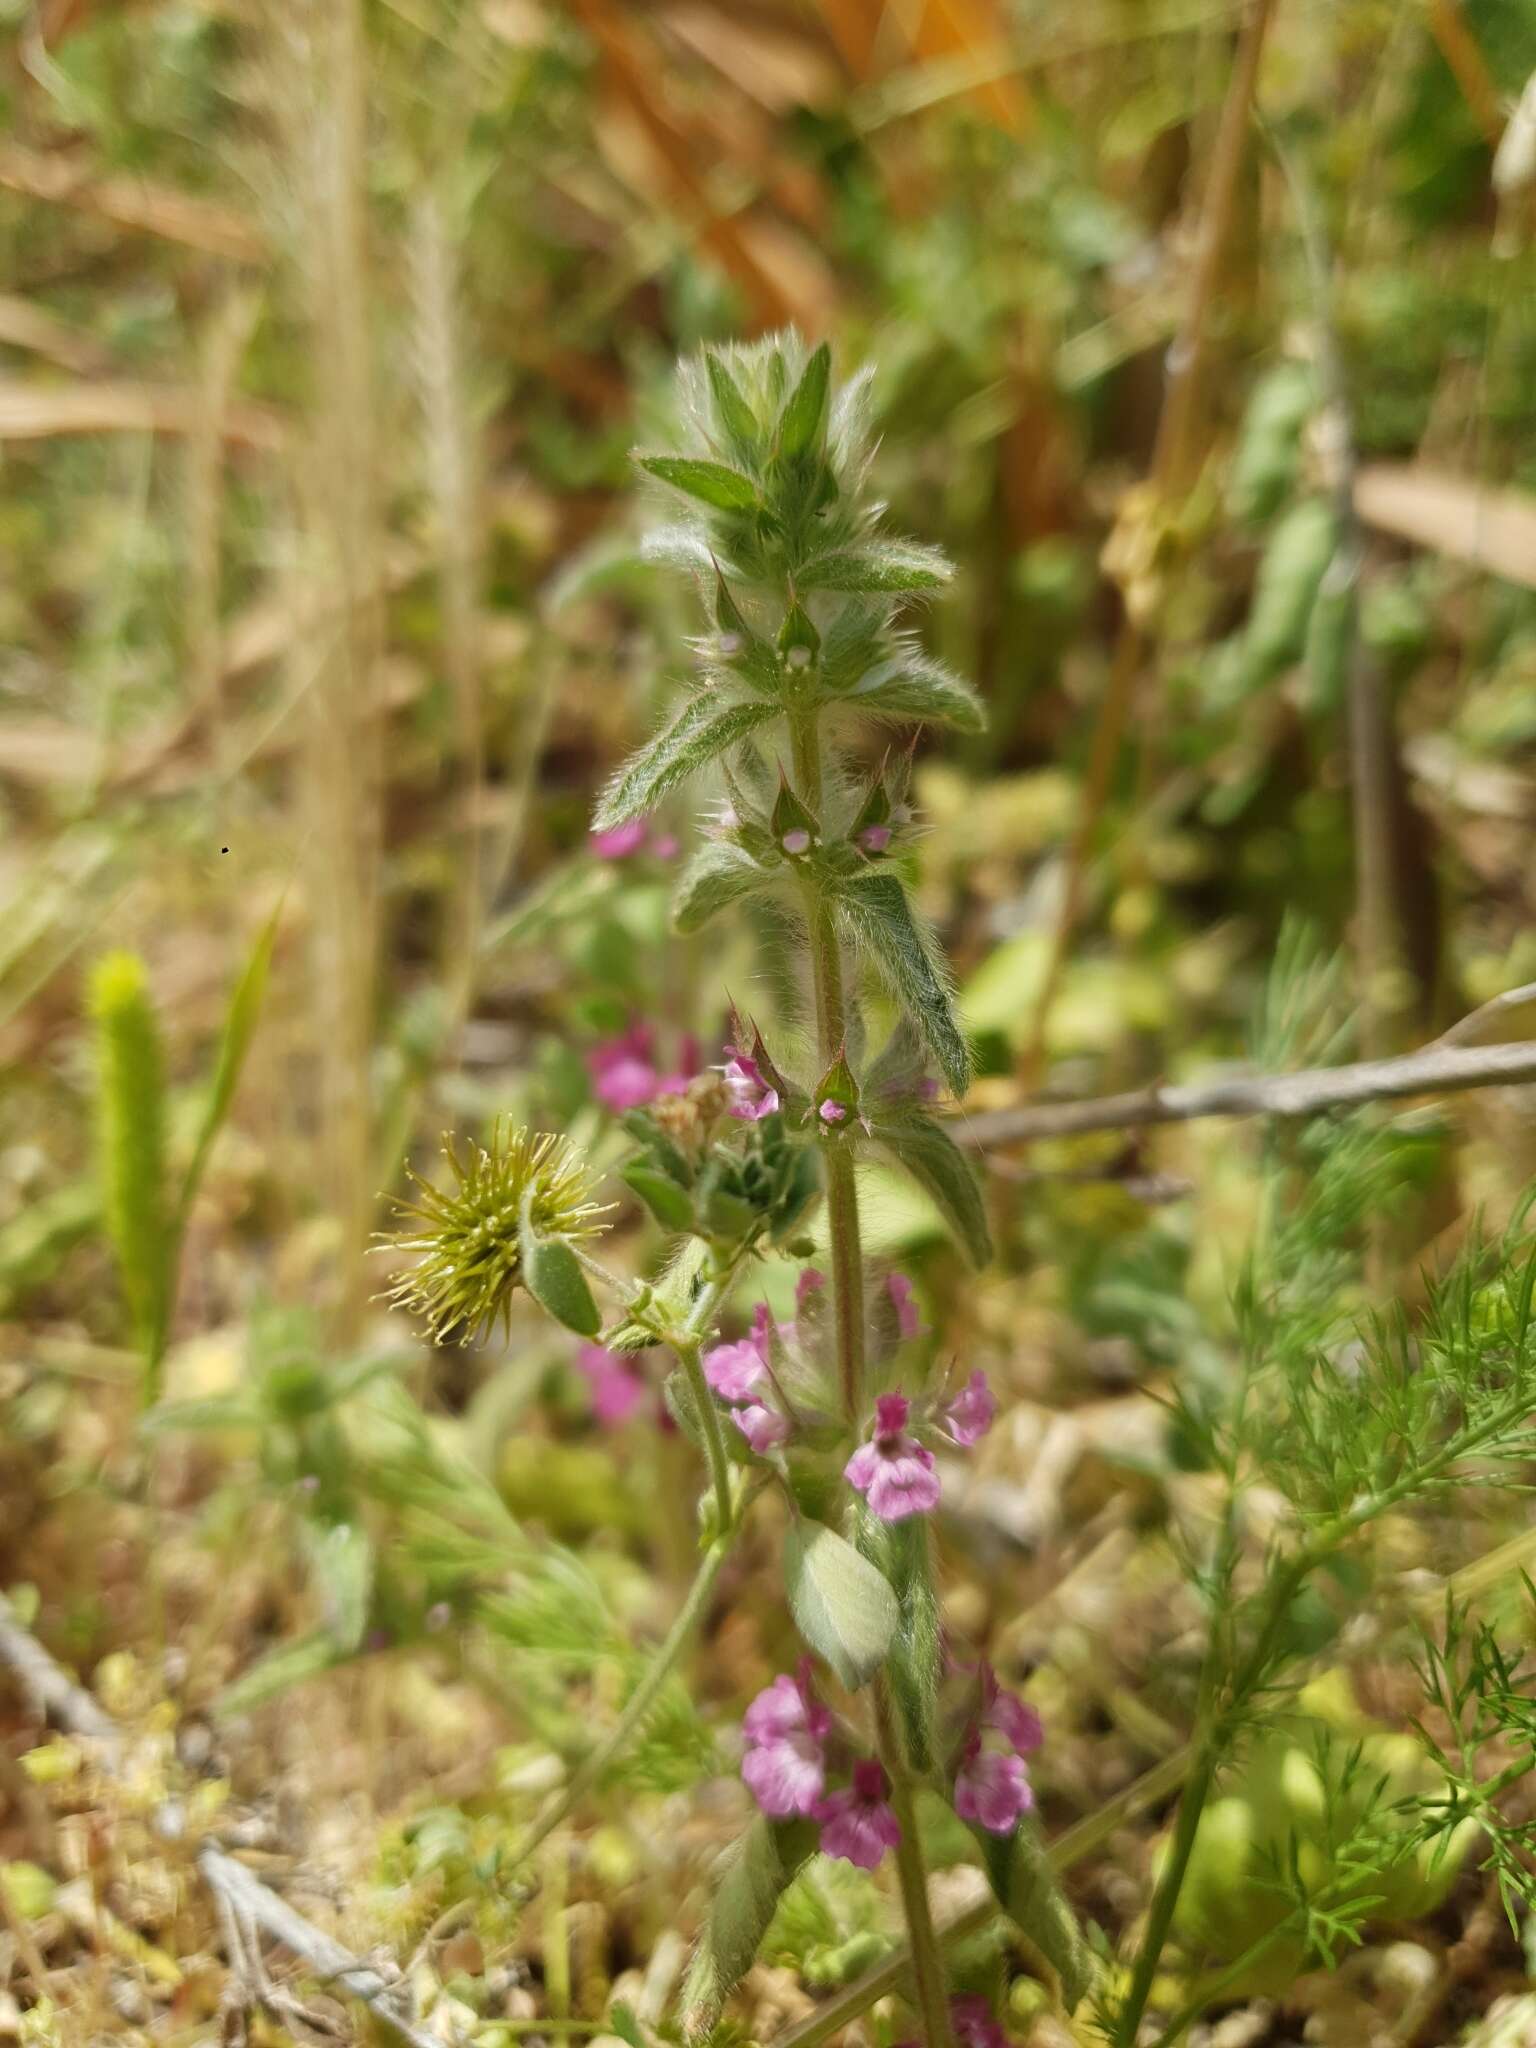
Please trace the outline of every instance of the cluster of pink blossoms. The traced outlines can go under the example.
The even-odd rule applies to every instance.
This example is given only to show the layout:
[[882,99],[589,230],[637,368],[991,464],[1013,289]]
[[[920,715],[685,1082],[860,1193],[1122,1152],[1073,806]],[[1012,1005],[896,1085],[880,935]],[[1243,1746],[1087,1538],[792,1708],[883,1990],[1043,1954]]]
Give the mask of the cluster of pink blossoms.
[[[813,1692],[810,1659],[802,1659],[795,1676],[782,1675],[753,1700],[744,1718],[743,1779],[763,1813],[776,1820],[798,1815],[820,1823],[820,1851],[871,1871],[900,1840],[900,1827],[889,1801],[889,1784],[882,1764],[866,1757],[852,1760],[847,1783],[828,1791],[828,1775],[848,1752],[829,1709]],[[1033,1798],[1022,1756],[1040,1746],[1041,1728],[1036,1712],[1016,1695],[1000,1689],[989,1666],[982,1665],[979,1703],[962,1741],[954,1786],[954,1807],[959,1816],[997,1834],[1010,1834]],[[1000,1735],[1007,1748],[986,1747],[988,1735]]]
[[575,1363],[588,1388],[594,1418],[605,1428],[619,1427],[630,1419],[647,1400],[650,1390],[645,1379],[637,1369],[633,1355],[611,1351],[599,1345],[588,1343],[578,1348]]
[[[940,1500],[940,1485],[932,1452],[908,1427],[912,1404],[902,1394],[890,1393],[877,1397],[872,1435],[853,1452],[844,1469],[844,1476],[880,1519],[893,1522],[934,1511]],[[976,1370],[964,1387],[939,1410],[932,1420],[940,1433],[958,1446],[969,1448],[990,1428],[997,1408],[984,1372]]]
[[[729,1405],[730,1416],[756,1454],[763,1455],[789,1439],[794,1420],[787,1410],[769,1364],[772,1320],[766,1303],[758,1303],[751,1332],[740,1340],[715,1346],[705,1354],[702,1363],[707,1384]],[[797,1307],[803,1309],[807,1301],[825,1286],[824,1276],[814,1268],[803,1269],[797,1284]],[[783,1344],[795,1342],[795,1324],[779,1325],[775,1334]]]

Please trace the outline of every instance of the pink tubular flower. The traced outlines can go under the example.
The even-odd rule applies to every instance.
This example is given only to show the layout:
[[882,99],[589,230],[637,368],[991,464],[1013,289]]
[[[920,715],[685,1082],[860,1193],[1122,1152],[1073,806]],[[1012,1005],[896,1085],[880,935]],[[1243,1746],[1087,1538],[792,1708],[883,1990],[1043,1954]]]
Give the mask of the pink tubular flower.
[[950,2017],[958,2048],[1007,2048],[1007,2036],[1002,2026],[995,2018],[985,1997],[977,1993],[954,1997],[950,2004]]
[[1036,1710],[1016,1694],[1000,1687],[990,1663],[983,1662],[980,1668],[981,1704],[978,1726],[998,1732],[1021,1757],[1040,1748],[1043,1740],[1043,1726]]
[[864,1494],[873,1513],[885,1521],[895,1521],[930,1511],[939,1504],[940,1488],[931,1453],[905,1430],[910,1405],[902,1395],[888,1393],[877,1400],[874,1436],[852,1453],[843,1474],[855,1489]]
[[627,858],[639,851],[645,843],[650,829],[649,820],[642,815],[610,830],[589,835],[589,842],[592,852],[602,859],[615,861]]
[[809,849],[811,842],[810,834],[805,828],[793,828],[782,835],[781,844],[784,851],[791,856],[797,856],[804,853]]
[[900,1828],[887,1797],[888,1783],[884,1769],[878,1762],[865,1760],[854,1764],[851,1785],[820,1799],[811,1811],[822,1826],[819,1846],[824,1854],[845,1860],[866,1871],[876,1868],[887,1850],[900,1842]]
[[599,1345],[587,1344],[578,1349],[576,1364],[588,1385],[593,1413],[599,1423],[606,1427],[615,1427],[628,1420],[646,1398],[646,1384],[627,1356],[609,1351]]
[[899,1334],[902,1341],[907,1341],[926,1333],[909,1278],[900,1272],[892,1272],[887,1277],[886,1284],[888,1295],[896,1311]]
[[728,1112],[738,1120],[759,1121],[778,1111],[780,1107],[779,1093],[765,1081],[756,1060],[734,1048],[727,1047],[729,1056],[722,1072],[731,1098]]
[[757,1402],[750,1402],[730,1410],[731,1419],[742,1432],[752,1450],[761,1456],[787,1440],[791,1433],[791,1427],[787,1418],[774,1409]]
[[728,1401],[739,1402],[749,1400],[766,1373],[765,1339],[755,1330],[753,1335],[733,1343],[717,1345],[705,1354],[703,1360],[704,1375],[710,1387]]
[[1022,1814],[1034,1804],[1024,1761],[1015,1754],[983,1749],[979,1729],[967,1744],[954,1787],[954,1809],[961,1818],[1000,1835],[1012,1832]]
[[865,828],[859,835],[859,844],[867,853],[882,853],[889,847],[893,832],[889,825],[877,824]]
[[660,1088],[660,1080],[652,1059],[652,1036],[646,1024],[635,1024],[617,1037],[599,1042],[586,1056],[595,1095],[607,1108],[619,1113],[650,1103]]
[[846,1120],[848,1113],[847,1106],[829,1097],[819,1105],[818,1114],[821,1121],[829,1125],[838,1125]]
[[830,1711],[816,1699],[811,1688],[808,1660],[803,1659],[796,1677],[782,1675],[755,1698],[744,1717],[743,1732],[748,1746],[742,1762],[742,1777],[762,1811],[772,1818],[813,1814],[820,1800],[825,1776],[823,1744],[831,1725]]
[[963,1447],[971,1446],[989,1431],[995,1418],[997,1403],[990,1390],[985,1373],[978,1369],[943,1411],[943,1426],[954,1442]]

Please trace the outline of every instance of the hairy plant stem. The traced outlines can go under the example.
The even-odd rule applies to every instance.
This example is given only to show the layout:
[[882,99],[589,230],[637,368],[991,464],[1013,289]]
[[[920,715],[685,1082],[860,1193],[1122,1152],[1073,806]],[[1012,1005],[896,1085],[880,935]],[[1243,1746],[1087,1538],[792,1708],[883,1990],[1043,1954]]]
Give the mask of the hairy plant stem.
[[[879,1754],[891,1786],[891,1804],[900,1828],[897,1862],[917,2005],[926,2048],[954,2048],[948,2013],[945,1968],[928,1901],[926,1872],[916,1817],[913,1779],[883,1673],[874,1680],[875,1718]],[[856,1430],[862,1420],[865,1361],[863,1265],[858,1198],[851,1139],[840,1135],[824,1145],[832,1273],[833,1315],[839,1385],[845,1419]],[[843,1053],[847,1019],[841,952],[834,914],[813,874],[805,882],[806,915],[810,936],[818,1051],[828,1067]],[[814,712],[790,718],[792,754],[799,797],[814,813],[819,808],[823,785],[820,732]]]
[[732,1519],[730,1471],[716,1403],[703,1373],[701,1340],[679,1338],[672,1346],[684,1370],[703,1432],[717,1508],[717,1527],[722,1532],[729,1531]]

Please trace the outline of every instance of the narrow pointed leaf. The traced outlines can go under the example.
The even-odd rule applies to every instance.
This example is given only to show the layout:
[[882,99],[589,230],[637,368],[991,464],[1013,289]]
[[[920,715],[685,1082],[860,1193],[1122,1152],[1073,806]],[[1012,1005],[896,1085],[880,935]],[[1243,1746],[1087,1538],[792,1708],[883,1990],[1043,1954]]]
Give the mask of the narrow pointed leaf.
[[607,831],[649,811],[671,790],[780,713],[777,706],[767,702],[723,703],[711,694],[691,699],[671,724],[628,759],[604,792],[593,821],[594,831]]
[[97,1037],[99,1143],[104,1214],[136,1340],[145,1360],[145,1401],[156,1399],[170,1305],[172,1233],[168,1216],[165,1150],[166,1087],[159,1027],[143,962],[133,954],[118,951],[99,960],[91,976],[90,1001]]
[[817,1846],[817,1827],[803,1818],[773,1822],[760,1814],[725,1856],[713,1889],[709,1915],[685,1980],[680,2004],[684,2038],[691,2044],[707,2040],[719,2021],[725,2002],[752,1964],[784,1891]]
[[282,908],[280,903],[260,930],[232,995],[226,1015],[213,1084],[202,1118],[194,1150],[181,1188],[176,1223],[177,1239],[183,1231],[215,1139],[230,1110],[263,1001]]
[[705,363],[718,420],[739,458],[749,456],[757,443],[760,430],[756,418],[731,374],[719,357],[706,352]]
[[988,1263],[993,1252],[981,1185],[971,1164],[938,1120],[914,1113],[875,1121],[873,1133],[876,1142],[889,1152],[935,1203],[970,1263],[979,1269]]
[[964,732],[980,732],[986,725],[986,713],[982,701],[972,687],[941,664],[923,657],[903,657],[872,668],[847,692],[844,700],[873,716],[946,725]]
[[747,854],[728,842],[708,843],[695,855],[681,877],[671,906],[675,929],[685,934],[699,930],[722,910],[764,884],[768,877]]
[[807,1645],[825,1660],[847,1688],[854,1691],[869,1681],[885,1661],[898,1625],[898,1605],[893,1589],[881,1572],[850,1543],[823,1525],[801,1518],[792,1524],[783,1548],[787,1596],[796,1627]]
[[1069,2013],[1089,1994],[1098,1973],[1096,1961],[1057,1882],[1046,1851],[1030,1819],[1024,1819],[1010,1836],[998,1836],[978,1827],[972,1827],[991,1886],[1005,1912],[1054,1970],[1060,1983],[1062,2005]]
[[779,435],[779,452],[786,457],[797,457],[813,446],[820,432],[825,412],[830,374],[830,350],[825,341],[814,351],[781,417]]
[[963,1095],[970,1078],[970,1054],[954,1013],[951,995],[928,938],[919,925],[899,878],[889,871],[878,871],[849,878],[841,887],[837,901],[848,924],[900,1004],[915,1020],[955,1095]]
[[725,465],[704,459],[660,456],[638,456],[640,466],[664,483],[716,509],[739,512],[753,509],[758,503],[757,487],[749,477]]
[[873,541],[864,547],[827,554],[809,562],[796,575],[799,588],[859,593],[915,591],[940,588],[953,573],[948,560],[938,551],[915,543]]

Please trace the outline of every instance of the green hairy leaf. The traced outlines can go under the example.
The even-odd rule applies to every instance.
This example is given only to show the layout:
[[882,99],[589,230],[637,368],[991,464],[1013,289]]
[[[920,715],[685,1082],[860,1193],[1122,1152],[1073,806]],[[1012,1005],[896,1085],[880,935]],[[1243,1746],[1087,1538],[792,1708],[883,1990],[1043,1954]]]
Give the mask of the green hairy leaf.
[[755,862],[738,847],[724,842],[710,842],[701,847],[682,874],[672,902],[672,920],[679,933],[688,934],[700,930],[721,911],[764,884],[767,878]]
[[638,456],[640,466],[664,483],[716,509],[728,511],[747,511],[755,508],[758,502],[757,488],[750,478],[725,465],[703,459],[659,456]]
[[606,789],[593,819],[593,831],[607,831],[649,811],[671,790],[779,714],[778,706],[768,703],[723,703],[711,694],[692,698],[670,725],[629,758]]
[[528,1291],[551,1316],[574,1332],[588,1338],[595,1338],[601,1329],[601,1317],[578,1258],[568,1245],[556,1239],[538,1240],[528,1230],[523,1231],[522,1264]]
[[986,711],[974,688],[936,661],[918,655],[903,655],[874,667],[847,692],[844,700],[871,715],[940,724],[965,732],[980,732],[986,725]]
[[337,1523],[323,1528],[310,1522],[304,1526],[309,1561],[323,1599],[326,1631],[339,1650],[352,1653],[361,1646],[367,1626],[373,1590],[375,1561],[373,1546],[365,1531],[352,1523]]
[[899,1617],[896,1596],[886,1577],[852,1545],[824,1525],[800,1518],[791,1525],[785,1544],[784,1562],[788,1600],[797,1629],[809,1647],[823,1658],[850,1691],[865,1685],[884,1662],[896,1632]]
[[913,1016],[955,1095],[963,1096],[970,1079],[970,1054],[955,1015],[951,995],[929,939],[919,925],[900,880],[888,871],[848,878],[840,887],[837,904],[859,943],[868,952],[895,999]]
[[1088,1993],[1097,1977],[1097,1964],[1057,1883],[1044,1848],[1032,1824],[1026,1818],[1009,1837],[1000,1837],[976,1826],[971,1830],[982,1852],[983,1863],[994,1892],[1007,1915],[1055,1972],[1060,1984],[1062,2006],[1070,2012]]
[[971,1265],[982,1269],[991,1259],[992,1247],[982,1190],[975,1169],[938,1120],[915,1112],[874,1121],[873,1138],[903,1167],[936,1204]]
[[691,2043],[705,2040],[718,2022],[727,1998],[749,1969],[783,1892],[817,1847],[816,1824],[806,1820],[772,1821],[759,1815],[723,1860],[708,1918],[683,1986],[681,2016],[685,2038]]
[[799,588],[851,593],[920,591],[942,587],[952,575],[951,565],[939,551],[913,542],[873,541],[858,548],[826,554],[807,563],[797,574]]
[[716,354],[706,353],[705,363],[717,418],[738,457],[747,458],[754,452],[759,435],[759,427],[755,416],[729,371]]
[[799,382],[784,409],[779,426],[779,452],[786,457],[796,457],[806,452],[816,441],[823,423],[830,378],[830,349],[824,341],[811,356]]
[[166,1090],[160,1036],[142,960],[124,951],[100,959],[91,977],[90,1006],[96,1024],[100,1161],[107,1225],[137,1343],[146,1363],[146,1398],[154,1399],[167,1330],[173,1235],[167,1209],[165,1145]]
[[623,1181],[646,1205],[659,1223],[666,1229],[680,1231],[692,1230],[695,1218],[692,1200],[685,1189],[667,1175],[641,1164],[631,1164],[622,1174]]

